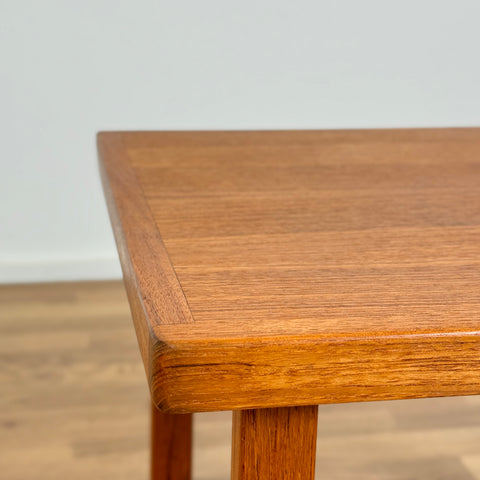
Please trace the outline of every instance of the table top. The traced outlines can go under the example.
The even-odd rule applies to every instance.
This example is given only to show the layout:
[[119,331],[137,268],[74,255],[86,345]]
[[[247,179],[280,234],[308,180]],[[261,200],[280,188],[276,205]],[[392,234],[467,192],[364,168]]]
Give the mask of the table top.
[[224,132],[104,132],[98,138],[103,181],[139,342],[154,400],[166,411],[179,412],[480,393],[480,287],[480,128],[456,129]]

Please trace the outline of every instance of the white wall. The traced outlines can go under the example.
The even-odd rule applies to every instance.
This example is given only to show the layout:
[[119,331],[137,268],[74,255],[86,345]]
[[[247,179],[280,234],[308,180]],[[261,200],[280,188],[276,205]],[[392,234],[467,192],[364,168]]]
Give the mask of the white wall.
[[245,0],[236,3],[223,0],[160,1],[74,0],[0,0],[0,278],[1,282],[114,277],[121,275],[97,173],[94,134],[103,129],[220,129],[307,128],[480,125],[479,0],[438,1],[338,0],[285,1],[281,0]]

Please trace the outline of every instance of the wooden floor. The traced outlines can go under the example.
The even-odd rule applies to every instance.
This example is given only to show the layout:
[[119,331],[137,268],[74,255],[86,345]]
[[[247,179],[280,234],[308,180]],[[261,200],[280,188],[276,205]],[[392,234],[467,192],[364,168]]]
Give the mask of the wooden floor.
[[[73,283],[0,287],[0,476],[1,480],[85,479],[146,480],[148,467],[148,422],[149,404],[145,378],[122,285],[118,282]],[[317,454],[317,478],[333,480],[480,479],[480,396],[441,399],[320,406]],[[231,413],[223,412],[195,415],[194,478],[198,480],[229,479]]]

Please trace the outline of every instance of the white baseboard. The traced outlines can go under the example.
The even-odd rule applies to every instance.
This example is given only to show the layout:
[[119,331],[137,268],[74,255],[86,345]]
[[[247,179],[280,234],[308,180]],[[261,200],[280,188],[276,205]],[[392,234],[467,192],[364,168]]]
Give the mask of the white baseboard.
[[0,284],[13,283],[29,283],[63,281],[98,280],[109,279],[120,279],[122,275],[119,261],[117,256],[113,257],[91,258],[58,258],[26,260],[6,260],[0,259]]

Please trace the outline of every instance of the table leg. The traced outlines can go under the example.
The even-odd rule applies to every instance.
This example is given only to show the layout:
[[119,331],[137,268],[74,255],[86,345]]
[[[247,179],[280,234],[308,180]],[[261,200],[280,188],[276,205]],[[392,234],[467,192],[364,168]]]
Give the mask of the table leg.
[[192,414],[168,414],[161,412],[152,402],[151,417],[151,480],[189,480],[191,476],[192,425]]
[[307,406],[305,407],[294,407],[233,411],[232,466],[232,480],[314,480],[318,406]]

